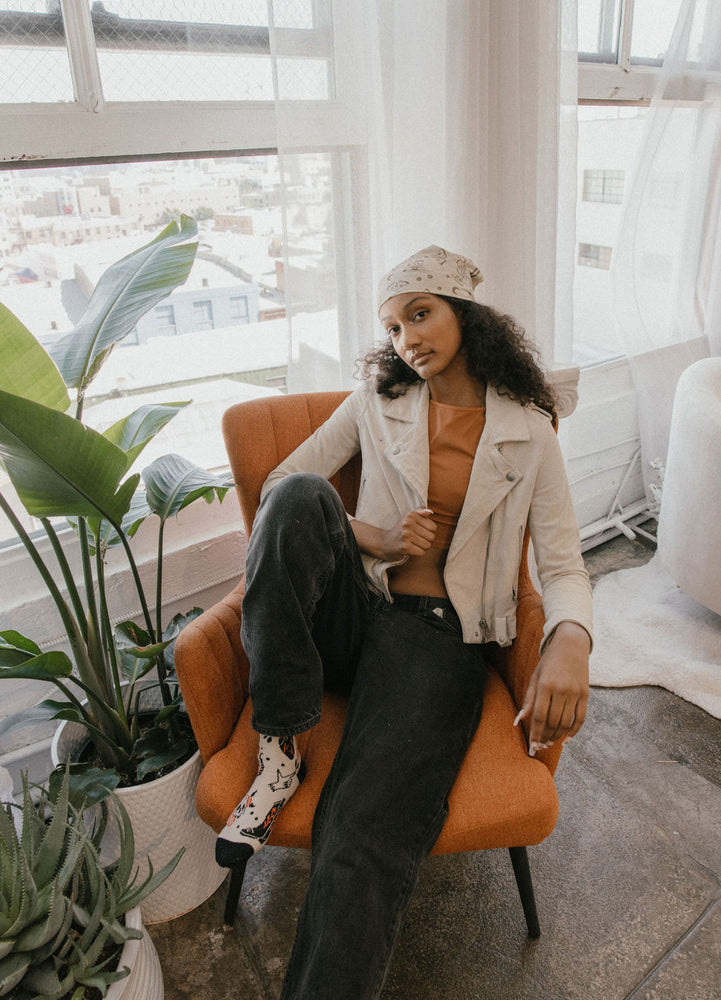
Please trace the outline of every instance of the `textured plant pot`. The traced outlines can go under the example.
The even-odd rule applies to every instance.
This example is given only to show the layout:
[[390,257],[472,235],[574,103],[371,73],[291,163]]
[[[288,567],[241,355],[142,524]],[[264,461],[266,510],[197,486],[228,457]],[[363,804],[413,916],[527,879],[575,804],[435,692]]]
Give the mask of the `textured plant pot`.
[[[130,940],[124,944],[118,963],[118,968],[128,967],[130,971],[129,975],[116,983],[111,984],[106,995],[106,1000],[164,1000],[164,988],[162,972],[157,952],[149,935],[144,930],[142,938]],[[143,925],[140,907],[136,907],[125,915],[125,925],[143,931]]]
[[[146,784],[117,789],[116,793],[125,807],[131,820],[135,841],[135,860],[141,880],[147,875],[149,855],[155,872],[172,858],[182,846],[186,850],[171,876],[141,903],[142,919],[145,924],[174,918],[197,907],[213,894],[222,882],[227,872],[216,864],[214,854],[215,832],[197,816],[194,803],[195,789],[202,765],[198,751],[190,759],[171,773]],[[76,757],[87,738],[87,731],[78,723],[62,722],[53,739],[51,750],[53,766]],[[112,830],[105,843],[109,857],[113,854]]]

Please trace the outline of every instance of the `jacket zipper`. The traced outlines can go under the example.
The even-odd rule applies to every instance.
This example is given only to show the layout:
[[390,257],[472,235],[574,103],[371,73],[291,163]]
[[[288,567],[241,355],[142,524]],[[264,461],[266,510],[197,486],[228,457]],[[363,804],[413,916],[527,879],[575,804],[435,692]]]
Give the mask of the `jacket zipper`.
[[[521,526],[519,530],[519,575],[521,570],[521,561],[523,553],[523,544],[525,527]],[[512,591],[514,602],[517,606],[518,592],[518,577],[516,577],[516,581],[513,586]]]
[[[481,613],[485,616],[487,612],[486,598],[488,585],[488,573],[490,550],[495,512],[495,509],[490,516],[484,570],[481,606]],[[483,617],[480,624],[483,642],[487,641],[491,631],[487,619]]]

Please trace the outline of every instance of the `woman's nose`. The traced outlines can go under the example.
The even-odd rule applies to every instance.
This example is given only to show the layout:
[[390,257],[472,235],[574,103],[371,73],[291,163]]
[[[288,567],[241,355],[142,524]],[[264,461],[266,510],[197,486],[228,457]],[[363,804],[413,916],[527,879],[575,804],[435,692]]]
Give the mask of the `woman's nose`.
[[411,349],[415,346],[417,346],[418,338],[412,328],[402,327],[399,339],[399,345],[403,351],[407,351]]

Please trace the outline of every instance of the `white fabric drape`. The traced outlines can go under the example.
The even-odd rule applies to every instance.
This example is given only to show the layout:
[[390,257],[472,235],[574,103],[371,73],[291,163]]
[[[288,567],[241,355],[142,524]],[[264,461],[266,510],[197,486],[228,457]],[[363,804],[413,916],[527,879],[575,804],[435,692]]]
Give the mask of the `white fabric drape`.
[[[537,343],[546,363],[553,362],[557,312],[566,316],[560,326],[570,331],[571,267],[561,268],[566,286],[562,296],[556,293],[561,55],[561,0],[530,4],[522,0],[370,0],[335,0],[333,7],[336,97],[347,109],[348,153],[334,187],[334,196],[348,199],[345,206],[335,205],[333,238],[336,261],[351,260],[351,275],[336,264],[335,287],[340,364],[336,372],[327,369],[324,387],[339,375],[344,383],[350,378],[353,354],[365,349],[378,335],[372,288],[385,269],[433,242],[473,258],[486,278],[480,290],[482,300],[515,316]],[[304,129],[303,114],[318,114],[312,108],[283,100],[279,92],[276,107],[278,142],[284,172],[302,185],[299,147],[312,145],[313,121]],[[302,288],[286,285],[293,327],[293,364],[298,368],[299,351],[309,352],[308,332],[314,321],[304,309]],[[286,244],[298,251],[301,234],[292,232],[294,209],[286,205]],[[307,378],[292,381],[293,388],[309,387]],[[298,282],[299,274],[291,259],[290,273]]]
[[674,391],[680,373],[698,358],[720,351],[721,297],[719,288],[721,180],[721,7],[713,0],[683,0],[648,116],[640,156],[626,205],[611,273],[613,308],[621,340],[629,356],[637,394],[644,478],[649,497],[666,456]]

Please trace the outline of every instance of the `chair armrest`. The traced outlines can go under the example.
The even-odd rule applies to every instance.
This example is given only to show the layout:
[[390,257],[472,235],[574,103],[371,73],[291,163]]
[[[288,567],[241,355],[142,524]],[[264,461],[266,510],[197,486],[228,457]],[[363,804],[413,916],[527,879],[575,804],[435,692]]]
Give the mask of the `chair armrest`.
[[[519,588],[520,596],[517,609],[517,635],[512,645],[499,651],[497,668],[510,690],[517,708],[522,706],[530,679],[538,664],[545,619],[541,597],[531,585]],[[548,749],[537,751],[536,758],[547,766],[552,775],[555,771],[561,754],[562,744],[557,743]],[[528,721],[524,720],[524,730],[528,739]]]
[[513,696],[514,702],[519,710],[522,705],[530,678],[537,665],[545,620],[541,598],[535,591],[530,591],[520,598],[517,607],[517,624],[516,637],[510,647],[499,650],[497,667]]
[[241,603],[245,587],[242,580],[229,595],[206,611],[182,630],[175,644],[175,666],[184,701],[203,761],[207,762],[211,756],[226,745],[248,697],[249,662],[240,641]]

